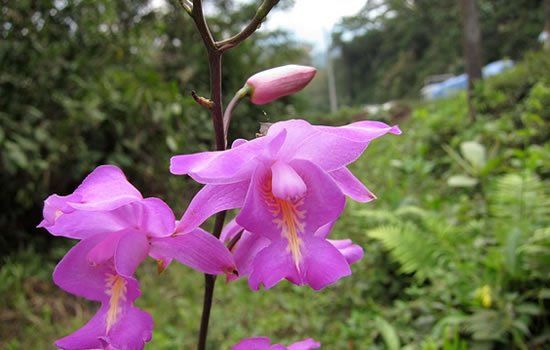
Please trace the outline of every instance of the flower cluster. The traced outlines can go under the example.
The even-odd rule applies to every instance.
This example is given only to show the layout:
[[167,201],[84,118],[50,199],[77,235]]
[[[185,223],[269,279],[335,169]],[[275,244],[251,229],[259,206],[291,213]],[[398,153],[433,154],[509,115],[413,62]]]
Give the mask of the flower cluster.
[[66,255],[57,266],[53,275],[54,282],[67,292],[101,302],[101,307],[94,317],[78,331],[57,341],[56,345],[63,349],[84,349],[99,348],[110,345],[118,349],[141,349],[151,338],[153,320],[149,314],[133,306],[134,301],[141,295],[138,282],[133,276],[136,268],[148,255],[159,261],[159,266],[162,270],[173,259],[205,273],[222,274],[235,270],[235,263],[227,248],[210,234],[197,227],[185,235],[175,235],[176,222],[173,212],[164,202],[156,198],[143,198],[140,192],[128,182],[120,169],[107,165],[96,168],[73,193],[67,196],[52,195],[45,201],[44,218],[40,225],[56,236],[63,236],[81,240]]
[[[376,198],[345,166],[357,159],[372,140],[387,133],[400,134],[400,129],[380,122],[362,121],[340,127],[314,126],[302,120],[291,120],[273,124],[265,136],[249,141],[239,139],[234,142],[230,150],[176,156],[171,159],[171,173],[180,175],[187,174],[197,181],[206,185],[193,199],[178,225],[178,232],[188,232],[218,211],[236,208],[241,209],[234,222],[245,230],[233,253],[240,266],[239,275],[248,274],[250,287],[258,290],[260,283],[269,289],[283,278],[299,285],[307,284],[318,290],[351,273],[349,265],[362,255],[359,247],[351,245],[349,241],[331,242],[326,239],[332,225],[344,209],[346,196],[363,203]],[[228,233],[221,238],[233,236]],[[228,231],[239,232],[237,228]]]
[[[169,170],[175,175],[186,175],[205,185],[192,200],[181,219],[177,222],[169,206],[158,198],[146,198],[129,182],[119,168],[109,165],[97,167],[73,193],[66,196],[52,195],[46,199],[40,225],[52,234],[80,240],[57,265],[53,275],[54,282],[67,292],[102,303],[99,310],[87,324],[74,333],[59,340],[54,344],[63,349],[142,349],[152,336],[153,322],[151,315],[133,306],[141,292],[134,272],[147,255],[158,261],[159,271],[164,270],[173,259],[208,275],[226,275],[228,282],[248,275],[249,286],[256,291],[262,285],[267,289],[285,279],[297,285],[308,285],[317,291],[352,273],[349,266],[363,257],[363,250],[348,239],[331,241],[328,237],[333,225],[344,209],[347,197],[360,202],[372,201],[375,197],[346,167],[359,157],[372,140],[388,133],[401,134],[400,128],[373,121],[362,121],[339,127],[315,126],[303,120],[289,120],[272,124],[265,135],[249,141],[238,138],[229,150],[173,156]],[[262,103],[299,90],[314,76],[315,70],[297,66],[290,66],[252,77],[247,84],[252,88],[251,97],[255,103]],[[310,339],[287,346],[271,345],[268,338],[248,338],[234,346],[232,350],[306,350],[319,348],[321,344]],[[225,226],[219,239],[198,227],[214,214],[230,209],[240,209],[236,217]]]

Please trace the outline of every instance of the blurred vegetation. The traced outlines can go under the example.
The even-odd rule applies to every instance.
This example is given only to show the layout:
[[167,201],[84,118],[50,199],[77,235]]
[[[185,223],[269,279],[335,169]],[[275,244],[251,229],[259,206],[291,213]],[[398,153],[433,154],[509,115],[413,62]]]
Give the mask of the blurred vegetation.
[[[550,163],[550,59],[545,53],[531,54],[513,69],[477,86],[476,100],[482,115],[472,124],[467,124],[467,108],[465,95],[433,102],[407,102],[372,117],[392,123],[398,119],[405,134],[373,141],[366,152],[351,168],[380,198],[368,205],[351,202],[333,230],[333,238],[351,238],[365,249],[365,257],[353,266],[353,275],[319,292],[283,282],[268,291],[254,292],[249,289],[245,278],[229,285],[222,282],[217,286],[209,341],[211,349],[227,349],[245,336],[268,335],[275,341],[285,344],[309,336],[321,340],[326,349],[405,349],[409,350],[516,349],[543,349],[550,346],[549,310],[550,306]],[[31,248],[5,260],[0,272],[0,320],[3,324],[0,347],[8,349],[45,349],[55,339],[82,325],[95,311],[94,304],[67,294],[52,285],[50,274],[56,261],[66,252],[66,247],[57,247],[46,261]],[[137,304],[154,315],[155,321],[153,340],[147,347],[155,349],[194,349],[201,311],[202,279],[201,274],[175,263],[164,274],[157,276],[155,262],[149,261],[137,270],[143,293]],[[348,109],[336,115],[310,116],[311,121],[340,124],[367,117],[363,109]],[[404,119],[402,111],[407,109],[411,112]]]
[[[168,168],[170,155],[211,149],[213,140],[210,114],[194,102],[190,94],[192,89],[205,96],[209,95],[209,78],[205,50],[192,22],[174,0],[163,12],[150,12],[149,1],[118,0],[70,1],[55,0],[13,1],[1,0],[0,45],[0,180],[3,185],[0,201],[0,255],[33,244],[39,251],[45,251],[52,239],[34,229],[41,219],[42,201],[51,193],[67,194],[73,191],[86,175],[98,165],[108,163],[120,166],[135,185],[147,196],[160,196],[170,203],[178,216],[198,187],[190,181],[170,175]],[[225,55],[224,95],[228,101],[251,74],[269,67],[291,63],[308,63],[307,51],[284,32],[261,32]],[[261,108],[244,105],[236,112],[231,136],[235,138],[254,134],[259,121],[278,120],[284,115],[294,114],[304,108],[303,97],[293,96]],[[220,38],[222,29],[235,33],[255,14],[255,5],[236,6],[230,1],[216,2],[220,15],[212,19],[213,34]]]
[[[408,1],[396,0],[368,0],[362,11],[356,15],[345,18],[333,35],[333,47],[339,54],[336,65],[337,90],[340,103],[346,105],[355,105],[359,103],[380,103],[405,97],[416,97],[427,76],[447,73],[461,74],[465,71],[462,50],[462,24],[460,14],[460,2],[455,0],[441,0],[437,1],[423,0]],[[529,49],[537,47],[537,38],[544,26],[543,0],[478,0],[482,30],[482,40],[484,64],[504,58],[519,59]]]
[[[352,266],[353,275],[319,292],[284,282],[267,291],[252,292],[244,279],[231,284],[217,283],[209,340],[210,349],[227,349],[244,337],[265,335],[284,345],[310,336],[321,341],[324,349],[389,350],[550,349],[550,57],[544,53],[525,52],[533,43],[528,39],[494,56],[522,57],[514,69],[476,85],[475,102],[479,115],[474,123],[468,122],[465,95],[429,102],[402,100],[390,109],[371,116],[364,108],[346,108],[334,115],[311,112],[304,116],[311,122],[338,125],[361,119],[376,119],[399,124],[405,134],[373,141],[363,156],[350,168],[380,199],[366,205],[349,201],[343,216],[335,226],[331,238],[350,238],[365,249],[365,258]],[[179,213],[198,187],[186,179],[168,174],[169,156],[212,148],[210,117],[188,97],[191,89],[208,96],[208,77],[202,48],[189,19],[172,2],[166,12],[148,12],[145,1],[1,1],[0,52],[0,178],[3,184],[0,220],[0,349],[50,349],[52,342],[82,326],[95,312],[97,305],[59,290],[50,279],[54,267],[73,242],[34,229],[41,217],[42,200],[52,193],[67,194],[98,164],[109,163],[121,166],[131,181],[147,196],[161,196]],[[153,260],[148,260],[137,272],[143,292],[136,305],[152,314],[156,322],[150,349],[194,349],[200,320],[203,276],[175,262],[159,277]],[[307,52],[284,32],[261,32],[225,57],[224,93],[227,100],[249,74],[276,64],[308,62]],[[258,108],[243,103],[237,110],[231,138],[254,135],[259,121],[285,119],[304,112],[309,97],[301,94]],[[253,14],[254,6],[237,6],[230,1],[218,1],[222,13],[211,20],[217,35],[222,27],[236,31]],[[430,30],[441,42],[431,49],[435,58],[438,45],[454,45]],[[458,54],[443,59],[460,66]],[[533,30],[516,22],[517,32]],[[376,78],[364,76],[374,90]],[[377,44],[389,45],[384,34]],[[526,21],[523,12],[516,12],[519,21]],[[405,83],[414,92],[414,79]],[[382,75],[389,67],[377,66]],[[406,71],[418,74],[410,64]]]

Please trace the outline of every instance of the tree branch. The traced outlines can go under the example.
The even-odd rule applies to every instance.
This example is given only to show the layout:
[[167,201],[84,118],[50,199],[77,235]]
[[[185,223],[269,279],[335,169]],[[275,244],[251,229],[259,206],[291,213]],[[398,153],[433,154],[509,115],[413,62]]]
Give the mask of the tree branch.
[[215,43],[216,47],[218,47],[221,51],[225,51],[231,48],[236,46],[246,39],[256,31],[261,23],[265,18],[270,11],[280,0],[264,0],[258,9],[254,17],[250,23],[239,33],[231,38],[220,41]]
[[192,13],[192,17],[196,24],[197,28],[206,47],[209,53],[213,51],[217,51],[217,46],[216,48],[215,42],[212,36],[205,19],[202,7],[202,0],[193,0]]

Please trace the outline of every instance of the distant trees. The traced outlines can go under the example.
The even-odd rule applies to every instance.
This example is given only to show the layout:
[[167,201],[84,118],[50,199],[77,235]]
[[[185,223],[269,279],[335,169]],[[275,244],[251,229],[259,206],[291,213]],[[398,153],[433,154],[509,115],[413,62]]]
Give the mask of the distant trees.
[[[45,235],[37,235],[35,229],[41,218],[42,202],[49,193],[68,193],[97,165],[108,163],[120,166],[136,185],[149,195],[159,195],[169,202],[173,195],[179,204],[184,191],[183,180],[169,175],[168,168],[170,155],[176,152],[193,152],[208,149],[212,141],[209,114],[194,103],[190,95],[192,89],[208,98],[208,67],[204,58],[205,52],[192,22],[175,1],[168,1],[166,12],[150,12],[148,0],[91,0],[87,1],[25,0],[20,1],[0,0],[0,162],[0,226],[4,234],[0,236],[0,255],[33,242],[40,247],[47,247]],[[226,70],[223,79],[227,98],[244,84],[243,77],[272,66],[290,63],[308,63],[307,51],[283,32],[261,31],[224,57],[231,69]],[[235,113],[231,137],[253,135],[259,126],[256,122],[286,117],[282,112],[290,102],[299,110],[301,101],[292,96],[260,109],[243,104]],[[215,2],[220,11],[211,21],[215,37],[222,38],[221,27],[234,33],[248,22],[258,5],[239,5],[230,0]]]
[[[335,47],[340,53],[340,59],[334,63],[340,104],[349,105],[382,102],[398,98],[417,96],[425,78],[430,75],[445,73],[459,74],[465,72],[465,66],[462,43],[462,28],[460,2],[455,0],[442,0],[438,1],[422,0],[399,1],[391,0],[368,0],[363,10],[356,15],[344,19],[333,34]],[[482,64],[506,57],[514,59],[520,58],[527,49],[537,47],[537,37],[544,24],[544,17],[542,9],[545,0],[477,0],[479,7],[479,18],[483,49]]]
[[463,35],[464,55],[466,70],[468,77],[468,102],[470,118],[473,119],[475,116],[475,112],[471,97],[473,86],[476,81],[482,79],[482,54],[481,31],[479,17],[478,0],[460,0],[463,26]]

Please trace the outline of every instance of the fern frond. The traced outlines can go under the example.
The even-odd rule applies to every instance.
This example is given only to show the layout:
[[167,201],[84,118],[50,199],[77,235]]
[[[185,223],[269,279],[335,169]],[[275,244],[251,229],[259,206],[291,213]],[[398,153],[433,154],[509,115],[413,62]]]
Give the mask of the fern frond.
[[493,216],[515,220],[537,220],[542,219],[550,214],[550,197],[548,196],[543,183],[536,175],[530,174],[519,175],[517,174],[507,174],[498,179],[493,191],[490,196],[490,211]]
[[415,222],[420,222],[427,219],[429,217],[429,213],[425,210],[419,207],[415,206],[406,206],[399,208],[395,211],[395,215],[396,215],[402,219],[407,220],[409,220]]
[[532,274],[539,275],[543,278],[547,278],[550,277],[550,227],[537,230],[529,240],[517,250],[524,255],[524,260]]
[[415,273],[416,277],[422,280],[428,278],[434,267],[442,264],[443,255],[445,250],[441,249],[441,245],[436,236],[426,233],[421,233],[413,224],[410,223],[403,225],[382,226],[368,231],[367,234],[371,237],[380,240],[393,257],[401,264],[401,270],[405,273]]
[[382,210],[374,210],[364,209],[355,211],[354,215],[361,217],[365,219],[371,223],[375,225],[390,224],[395,224],[400,222],[393,213],[388,211]]

